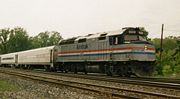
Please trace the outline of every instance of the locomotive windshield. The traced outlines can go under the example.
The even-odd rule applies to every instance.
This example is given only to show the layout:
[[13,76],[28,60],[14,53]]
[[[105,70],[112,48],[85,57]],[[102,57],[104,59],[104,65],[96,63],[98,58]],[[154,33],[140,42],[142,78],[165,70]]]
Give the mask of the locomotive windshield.
[[147,38],[144,36],[139,36],[139,40],[142,41],[147,41]]
[[144,36],[135,34],[133,35],[123,35],[125,36],[119,35],[109,37],[109,41],[110,45],[116,45],[126,43],[135,43],[140,42],[138,43],[146,41],[145,42],[147,41],[146,36]]
[[140,42],[148,41],[147,40],[146,35],[144,31],[142,31],[137,28],[138,29],[133,29],[127,30],[124,34],[124,42],[127,43]]
[[125,35],[124,37],[124,41],[147,41],[145,36],[137,35]]

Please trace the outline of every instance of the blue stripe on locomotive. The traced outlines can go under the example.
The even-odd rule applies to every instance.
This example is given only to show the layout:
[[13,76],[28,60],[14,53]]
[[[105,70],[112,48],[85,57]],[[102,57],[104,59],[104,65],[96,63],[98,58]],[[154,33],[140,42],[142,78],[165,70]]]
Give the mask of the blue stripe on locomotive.
[[[63,55],[59,57],[64,57],[77,56],[98,56],[109,55],[111,53],[97,53],[95,54],[83,54],[69,55]],[[122,54],[120,55],[125,54],[145,54],[154,55],[156,53],[152,52],[119,52],[117,53],[112,53],[112,55],[117,55]]]

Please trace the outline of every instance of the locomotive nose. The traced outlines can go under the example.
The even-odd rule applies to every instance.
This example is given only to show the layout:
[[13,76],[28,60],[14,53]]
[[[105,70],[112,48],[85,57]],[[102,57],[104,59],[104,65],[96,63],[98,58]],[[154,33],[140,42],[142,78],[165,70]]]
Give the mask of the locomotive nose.
[[129,58],[129,60],[144,61],[154,61],[155,59],[155,48],[153,46],[149,45],[145,44],[147,45],[143,45],[136,47],[138,46],[133,46],[131,52],[131,53],[128,58]]

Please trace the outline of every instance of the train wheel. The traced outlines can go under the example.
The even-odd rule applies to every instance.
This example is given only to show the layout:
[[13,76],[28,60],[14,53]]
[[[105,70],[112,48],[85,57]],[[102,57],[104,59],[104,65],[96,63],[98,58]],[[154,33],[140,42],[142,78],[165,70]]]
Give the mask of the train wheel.
[[77,74],[77,71],[74,71],[74,74]]
[[122,71],[123,73],[122,68],[119,68],[116,73],[117,73],[117,76],[118,74],[121,78],[123,75]]
[[44,65],[45,71],[50,72],[50,66],[45,65],[45,67]]
[[63,65],[59,65],[58,68],[58,70],[62,72],[63,74]]
[[111,70],[113,70],[113,66],[107,65],[105,65],[105,72],[107,75],[108,76],[112,76],[113,75],[113,71]]
[[117,68],[116,74],[117,74],[122,77],[130,77],[131,75],[131,71],[128,66],[124,65],[123,66],[119,66],[118,70]]
[[20,65],[20,69],[24,69],[24,65]]
[[73,69],[74,74],[77,74],[77,65],[76,64],[72,67]]
[[128,67],[127,66],[123,66],[123,68],[122,72],[124,77],[129,77],[128,71]]
[[77,71],[77,66],[75,66],[74,70],[74,74],[75,74],[79,73]]
[[84,73],[87,74],[87,64],[85,64],[84,67]]
[[112,72],[110,71],[108,71],[106,72],[107,76],[112,76]]
[[24,69],[28,69],[28,65],[24,65],[23,68]]
[[67,66],[66,65],[64,69],[65,73],[69,73],[67,72],[69,71]]
[[65,73],[68,73],[68,70],[65,70]]
[[49,69],[51,70],[49,71],[53,72],[57,72],[57,69],[54,67]]

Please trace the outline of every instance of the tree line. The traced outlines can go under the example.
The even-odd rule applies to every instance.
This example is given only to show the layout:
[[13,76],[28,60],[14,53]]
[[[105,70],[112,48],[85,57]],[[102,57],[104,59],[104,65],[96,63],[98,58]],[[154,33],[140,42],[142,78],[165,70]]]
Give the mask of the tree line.
[[156,71],[158,75],[165,75],[163,76],[174,74],[180,74],[180,36],[176,37],[172,36],[170,36],[163,39],[162,58],[162,63],[160,64],[161,60],[160,62],[160,54],[161,50],[160,47],[161,39],[157,38],[153,39],[152,41],[155,46],[156,50]]
[[18,27],[14,27],[16,28],[6,28],[0,29],[0,54],[3,54],[15,52],[27,50],[37,48],[48,46],[54,45],[58,44],[58,43],[62,38],[62,37],[59,32],[55,31],[50,31],[40,32],[38,35],[34,36],[29,36],[27,32],[24,28]]

